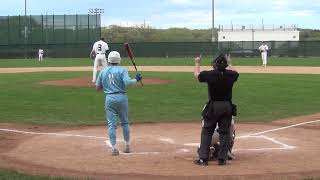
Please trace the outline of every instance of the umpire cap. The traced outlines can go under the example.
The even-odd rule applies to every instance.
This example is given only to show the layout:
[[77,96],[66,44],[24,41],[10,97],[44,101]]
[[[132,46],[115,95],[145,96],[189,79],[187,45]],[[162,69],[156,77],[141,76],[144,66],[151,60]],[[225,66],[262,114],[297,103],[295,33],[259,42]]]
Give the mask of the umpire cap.
[[215,58],[213,62],[213,66],[214,68],[219,70],[220,71],[224,71],[228,66],[228,64],[227,59],[225,54],[220,54],[219,56]]

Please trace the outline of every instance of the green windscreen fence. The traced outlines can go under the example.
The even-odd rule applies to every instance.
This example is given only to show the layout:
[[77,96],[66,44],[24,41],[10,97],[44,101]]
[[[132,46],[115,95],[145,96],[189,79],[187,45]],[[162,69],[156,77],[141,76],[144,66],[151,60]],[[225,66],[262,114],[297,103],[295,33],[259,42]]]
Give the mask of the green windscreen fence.
[[[92,15],[66,15],[12,16],[0,16],[0,58],[37,58],[39,48],[43,49],[45,57],[57,58],[80,57],[88,57],[93,44],[101,35],[101,17],[99,13]],[[193,57],[200,54],[207,55],[215,55],[221,52],[231,52],[233,56],[260,56],[258,48],[261,42],[255,42],[245,41],[243,42],[130,42],[133,51],[135,56],[144,57]],[[303,57],[312,56],[320,56],[320,41],[271,41],[266,43],[270,49],[268,55],[273,56]],[[124,57],[126,54],[123,47],[123,42],[119,43],[109,43],[110,50],[118,50]],[[108,42],[108,37],[105,37],[106,41]]]
[[[129,43],[136,57],[193,57],[200,54],[212,56],[222,52],[231,52],[232,56],[237,57],[250,57],[261,56],[258,47],[260,46],[260,42],[223,42],[218,43],[208,42],[143,42],[139,43]],[[37,58],[39,48],[44,49],[45,53],[45,57],[58,58],[67,58],[88,57],[94,42],[97,38],[93,38],[91,42],[87,43],[76,42],[70,43],[26,44],[28,45],[20,44],[0,45],[0,58],[23,58],[27,55],[27,58]],[[296,57],[320,57],[320,42],[316,41],[306,41],[304,42],[267,42],[269,49],[268,55],[271,56]],[[108,43],[110,50],[115,50],[120,52],[122,56],[126,56],[126,53],[123,47],[123,43]]]
[[101,18],[99,13],[94,15],[41,15],[19,16],[0,16],[0,58],[30,58],[36,56],[39,48],[44,49],[46,55],[52,57],[79,57],[88,56],[88,50],[93,42],[95,42],[101,35]]
[[[230,52],[234,56],[251,57],[260,56],[260,53],[258,49],[262,42],[245,42],[157,42],[130,43],[130,45],[135,55],[135,56],[146,57],[193,57],[200,54],[205,55],[215,55],[221,53]],[[320,57],[320,41],[296,41],[298,42],[290,41],[269,41],[271,42],[266,42],[269,48],[268,56],[272,56],[295,57],[304,57],[313,56]],[[123,43],[109,43],[111,49],[121,52],[124,56],[126,53],[123,48]]]

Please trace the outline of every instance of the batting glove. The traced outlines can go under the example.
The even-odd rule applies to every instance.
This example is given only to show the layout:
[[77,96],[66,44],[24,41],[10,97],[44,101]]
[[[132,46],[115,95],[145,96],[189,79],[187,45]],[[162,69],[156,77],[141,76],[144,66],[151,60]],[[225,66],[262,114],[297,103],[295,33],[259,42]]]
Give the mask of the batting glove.
[[142,80],[142,76],[139,72],[138,75],[137,73],[135,78],[137,81],[138,82]]

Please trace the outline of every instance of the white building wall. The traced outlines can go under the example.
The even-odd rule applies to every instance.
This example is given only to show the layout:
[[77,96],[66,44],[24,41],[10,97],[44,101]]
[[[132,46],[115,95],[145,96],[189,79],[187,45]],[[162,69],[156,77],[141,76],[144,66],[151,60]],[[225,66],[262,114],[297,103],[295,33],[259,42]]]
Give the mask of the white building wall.
[[218,40],[219,42],[228,41],[252,41],[253,37],[253,33],[250,31],[219,31],[218,34]]
[[218,40],[219,42],[230,41],[299,41],[299,36],[300,32],[295,30],[289,30],[291,31],[285,30],[248,30],[240,31],[242,30],[238,30],[234,31],[219,31],[218,34]]

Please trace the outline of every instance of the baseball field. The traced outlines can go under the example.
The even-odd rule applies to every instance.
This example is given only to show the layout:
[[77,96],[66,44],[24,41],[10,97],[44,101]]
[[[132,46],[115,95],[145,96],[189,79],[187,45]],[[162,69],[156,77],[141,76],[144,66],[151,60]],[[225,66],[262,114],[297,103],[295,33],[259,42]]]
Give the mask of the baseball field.
[[[206,85],[198,83],[193,76],[193,58],[137,58],[138,69],[142,72],[145,87],[136,86],[128,88],[129,104],[129,118],[132,125],[132,153],[114,157],[110,155],[104,109],[104,94],[96,92],[90,78],[92,74],[92,62],[88,59],[46,59],[41,64],[36,60],[13,59],[0,61],[0,101],[0,169],[0,178],[13,177],[17,179],[46,179],[50,176],[67,178],[112,179],[191,179],[263,179],[267,177],[274,179],[299,179],[320,177],[320,140],[316,137],[320,136],[320,99],[319,95],[320,83],[320,58],[270,58],[269,67],[263,68],[259,58],[233,58],[233,68],[240,72],[240,77],[234,88],[234,103],[238,105],[239,111],[236,121],[236,140],[234,150],[236,158],[223,167],[218,167],[214,161],[207,167],[199,167],[192,164],[192,160],[197,157],[196,149],[199,142],[201,129],[200,112],[207,98]],[[211,59],[205,56],[202,69],[210,69]],[[129,60],[124,59],[122,64],[132,71]],[[118,129],[118,137],[120,148],[122,144],[121,127]]]

